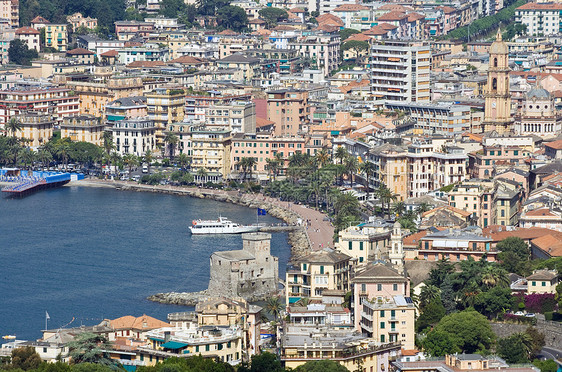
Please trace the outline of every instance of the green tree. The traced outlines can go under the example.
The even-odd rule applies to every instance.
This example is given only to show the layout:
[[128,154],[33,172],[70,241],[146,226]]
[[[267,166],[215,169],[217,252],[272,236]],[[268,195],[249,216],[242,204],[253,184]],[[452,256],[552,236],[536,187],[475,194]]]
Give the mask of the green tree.
[[159,13],[167,18],[173,18],[177,17],[177,14],[183,12],[186,8],[186,3],[182,0],[160,0],[160,8]]
[[248,22],[247,14],[243,8],[236,6],[229,5],[221,7],[216,13],[217,19],[217,23],[221,26],[225,28],[230,29],[237,32],[241,32],[245,30],[247,26]]
[[266,311],[271,315],[275,317],[273,318],[277,321],[283,308],[283,305],[281,301],[280,297],[276,296],[269,298],[266,303]]
[[439,297],[432,300],[429,304],[425,306],[423,311],[416,321],[416,328],[417,332],[422,332],[426,331],[430,327],[436,325],[446,314],[445,308],[443,306]]
[[86,332],[80,334],[72,341],[67,344],[69,351],[68,355],[71,359],[73,364],[88,363],[111,366],[115,364],[104,350],[108,350],[110,346],[106,338],[102,335]]
[[352,156],[348,156],[345,160],[344,164],[347,171],[347,175],[349,176],[350,184],[351,188],[353,188],[353,177],[356,172],[357,172],[358,168],[358,161],[356,157]]
[[34,347],[28,346],[13,349],[11,355],[11,363],[10,365],[11,369],[20,369],[25,371],[35,369],[39,367],[42,362],[41,358],[35,351]]
[[362,163],[359,168],[360,172],[365,175],[367,200],[369,199],[370,185],[370,177],[375,174],[376,169],[376,165],[369,161],[365,161],[367,162]]
[[528,362],[527,355],[527,351],[521,336],[520,334],[515,334],[506,338],[499,339],[498,342],[497,352],[499,356],[505,359],[507,363],[511,364],[515,364],[524,363]]
[[[493,344],[495,336],[486,317],[473,310],[466,310],[464,311],[455,313],[445,316],[441,320],[427,336],[430,340],[436,340],[443,341],[443,334],[448,334],[447,341],[451,343],[450,348],[466,353],[487,352]],[[437,348],[433,342],[427,343],[424,342],[424,348],[431,354],[435,356],[441,356],[441,347]],[[435,335],[431,336],[434,331],[440,337],[435,339]]]
[[349,28],[345,28],[341,30],[340,31],[340,40],[343,41],[347,40],[351,35],[360,33],[360,31],[353,29]]
[[23,126],[20,120],[12,116],[6,124],[4,124],[4,128],[6,132],[7,135],[11,134],[12,137],[15,138],[17,133],[22,131]]
[[199,179],[201,187],[204,183],[203,180],[207,181],[208,172],[207,171],[205,168],[199,168],[197,171],[197,175]]
[[556,372],[558,369],[558,365],[555,360],[550,359],[542,361],[537,359],[537,360],[533,361],[533,364],[540,369],[541,372]]
[[176,147],[179,142],[179,137],[174,134],[170,132],[169,132],[165,134],[164,142],[166,146],[170,161],[173,161],[174,156]]
[[511,293],[511,289],[508,287],[495,287],[486,292],[479,293],[476,297],[474,305],[474,308],[482,314],[486,315],[491,319],[503,311],[509,310],[514,306],[516,299]]
[[336,362],[329,359],[325,359],[323,360],[313,361],[309,361],[302,365],[298,367],[293,371],[297,372],[348,372],[347,368]]
[[29,49],[27,43],[20,39],[13,39],[10,43],[8,50],[8,57],[10,62],[15,64],[22,65],[31,65],[31,60],[38,58],[38,52],[34,49]]
[[341,49],[343,53],[344,52],[350,50],[355,54],[355,58],[358,60],[362,60],[362,53],[368,51],[370,47],[369,43],[364,41],[352,40],[345,42],[341,45]]
[[429,284],[425,284],[421,289],[418,301],[418,306],[421,312],[424,312],[426,307],[431,303],[438,299],[440,303],[440,290],[437,286]]
[[285,370],[282,366],[280,361],[275,354],[267,352],[262,353],[257,355],[252,355],[250,365],[246,364],[241,365],[237,370],[237,372],[284,372]]
[[132,170],[139,165],[138,158],[134,154],[128,153],[123,156],[123,161],[129,172],[129,177],[132,173]]
[[272,7],[265,7],[267,8],[260,9],[258,13],[261,18],[266,22],[268,28],[276,27],[279,22],[288,19],[288,12],[283,9]]
[[177,163],[180,167],[180,170],[187,170],[191,162],[191,160],[185,153],[181,153],[178,157],[177,159]]
[[496,246],[497,250],[499,250],[498,258],[502,267],[508,272],[516,273],[521,275],[525,275],[529,273],[529,266],[530,250],[527,244],[521,239],[517,237],[509,237],[499,242]]
[[385,210],[385,206],[386,204],[386,209],[387,215],[389,218],[390,212],[390,205],[391,201],[395,199],[395,197],[391,190],[383,183],[381,183],[376,191],[376,194],[380,201],[382,209]]
[[461,352],[461,350],[458,346],[454,337],[448,332],[441,330],[435,329],[428,333],[427,337],[423,340],[422,344],[424,349],[432,356],[437,357],[441,357],[447,355]]

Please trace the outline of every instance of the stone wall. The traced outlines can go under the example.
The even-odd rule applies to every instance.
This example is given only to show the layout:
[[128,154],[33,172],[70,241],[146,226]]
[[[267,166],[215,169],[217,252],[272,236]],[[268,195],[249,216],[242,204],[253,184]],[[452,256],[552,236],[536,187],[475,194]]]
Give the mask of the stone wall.
[[[560,348],[562,344],[562,323],[555,322],[538,319],[536,326],[537,330],[545,335],[545,340],[546,346],[557,348]],[[529,326],[525,324],[505,323],[491,323],[492,329],[498,338],[505,338],[515,333],[524,332]]]

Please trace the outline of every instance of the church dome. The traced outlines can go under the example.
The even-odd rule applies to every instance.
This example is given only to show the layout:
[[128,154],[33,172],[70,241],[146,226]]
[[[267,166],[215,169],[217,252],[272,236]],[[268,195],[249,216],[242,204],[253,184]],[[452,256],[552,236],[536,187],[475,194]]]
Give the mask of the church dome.
[[530,99],[535,98],[540,100],[541,99],[550,99],[550,93],[546,90],[542,88],[537,87],[530,90],[527,94],[527,98]]
[[508,54],[508,47],[506,43],[502,41],[502,37],[499,28],[496,37],[496,39],[492,44],[489,51],[490,54]]

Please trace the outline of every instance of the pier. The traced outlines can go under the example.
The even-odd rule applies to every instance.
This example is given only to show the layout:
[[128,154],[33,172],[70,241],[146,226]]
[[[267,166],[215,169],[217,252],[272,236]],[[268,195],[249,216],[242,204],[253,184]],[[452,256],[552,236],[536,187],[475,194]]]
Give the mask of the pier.
[[59,172],[52,172],[30,171],[11,168],[12,169],[0,169],[0,181],[11,183],[3,188],[2,189],[3,195],[9,197],[23,197],[43,189],[59,187],[73,180],[77,180],[85,178],[82,174]]

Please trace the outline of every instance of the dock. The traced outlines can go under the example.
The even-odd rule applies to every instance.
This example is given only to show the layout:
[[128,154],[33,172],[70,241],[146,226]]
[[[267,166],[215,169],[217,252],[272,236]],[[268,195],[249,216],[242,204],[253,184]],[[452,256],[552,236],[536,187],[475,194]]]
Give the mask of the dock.
[[23,197],[35,192],[45,189],[59,187],[71,181],[85,178],[82,174],[59,172],[48,172],[30,171],[15,169],[0,169],[0,181],[11,183],[3,188],[2,189],[2,194],[7,197]]

